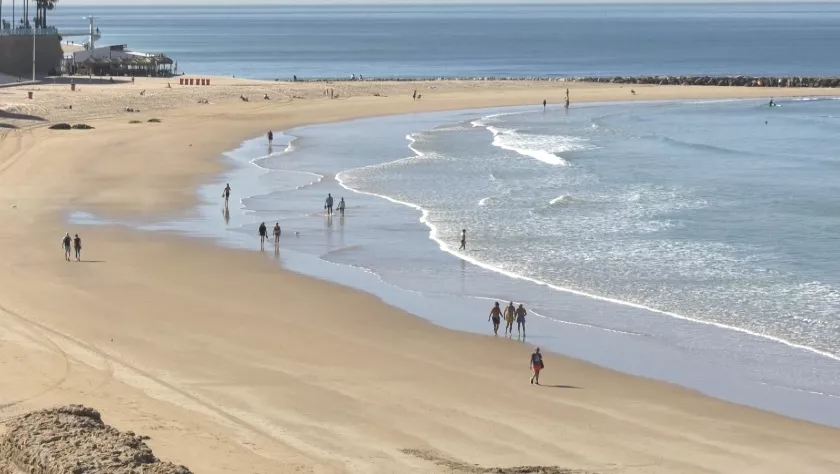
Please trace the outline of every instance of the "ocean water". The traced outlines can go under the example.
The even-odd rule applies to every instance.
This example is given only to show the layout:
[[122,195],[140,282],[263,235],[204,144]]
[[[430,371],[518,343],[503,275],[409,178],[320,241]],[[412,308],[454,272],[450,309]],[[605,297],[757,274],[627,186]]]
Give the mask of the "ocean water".
[[[487,314],[494,301],[524,303],[530,314],[527,343],[633,374],[674,382],[724,399],[840,427],[840,203],[840,160],[837,156],[840,99],[782,99],[774,109],[757,100],[579,105],[571,109],[530,107],[408,115],[304,127],[276,134],[275,148],[268,148],[263,137],[250,140],[228,155],[233,169],[199,190],[204,204],[187,218],[137,226],[147,230],[179,231],[240,248],[258,249],[257,224],[278,222],[283,230],[280,254],[266,253],[290,269],[372,292],[388,302],[448,328],[488,334]],[[322,205],[327,194],[347,200],[346,216],[325,216]],[[233,204],[225,211],[218,198],[226,181],[233,187]],[[467,251],[458,251],[460,230],[467,229]],[[96,223],[95,217],[77,213],[74,221]]]
[[[180,70],[192,74],[232,75],[266,79],[300,77],[349,77],[352,73],[369,77],[512,76],[564,77],[586,75],[703,74],[840,75],[840,64],[831,59],[840,40],[840,5],[833,3],[662,5],[522,5],[234,6],[84,6],[61,3],[49,15],[49,23],[63,29],[86,30],[89,23],[81,17],[93,14],[103,35],[100,44],[123,44],[140,51],[165,53],[178,61]],[[11,21],[11,8],[4,7],[2,15]],[[81,36],[67,39],[82,42]]]

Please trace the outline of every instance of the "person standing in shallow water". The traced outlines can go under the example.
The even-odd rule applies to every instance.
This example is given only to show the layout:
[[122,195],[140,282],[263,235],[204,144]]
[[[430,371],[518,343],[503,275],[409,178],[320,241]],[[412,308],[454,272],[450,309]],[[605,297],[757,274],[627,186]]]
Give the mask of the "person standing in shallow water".
[[325,207],[324,207],[327,211],[327,215],[329,216],[333,214],[333,205],[334,201],[332,195],[331,197],[331,193],[328,193],[328,196],[325,202]]
[[343,197],[339,200],[338,206],[339,215],[343,217],[345,212],[345,205],[346,205]]
[[505,335],[509,334],[512,336],[513,323],[515,318],[515,308],[512,302],[506,307],[504,313],[504,317],[506,325],[505,330]]
[[78,263],[80,260],[81,251],[82,247],[82,243],[81,239],[78,234],[75,234],[75,236],[73,240],[73,245],[75,253],[75,259]]
[[500,324],[502,313],[498,302],[496,302],[494,307],[492,308],[488,318],[488,322],[492,320],[494,333],[496,335],[498,335],[498,331]]
[[547,100],[544,99],[543,104],[544,111],[546,109],[547,105]]
[[231,190],[229,183],[226,183],[226,187],[224,188],[223,193],[222,195],[224,199],[225,207],[227,207]]
[[279,222],[277,222],[274,227],[273,231],[274,239],[274,246],[275,252],[279,252],[279,240],[281,233],[281,229],[279,225]]
[[260,236],[260,247],[261,251],[264,250],[264,245],[267,235],[267,229],[264,222],[262,222],[259,227],[258,232]]
[[525,317],[527,314],[527,312],[521,303],[516,310],[516,318],[518,333],[524,337],[525,335]]
[[460,245],[459,250],[466,250],[466,229],[462,229],[460,240]]
[[544,365],[540,351],[541,350],[537,347],[530,357],[530,367],[533,373],[529,383],[533,384],[540,385],[539,380],[539,376],[541,371],[544,367]]
[[271,146],[272,145],[274,136],[272,131],[270,130],[267,135],[269,146]]

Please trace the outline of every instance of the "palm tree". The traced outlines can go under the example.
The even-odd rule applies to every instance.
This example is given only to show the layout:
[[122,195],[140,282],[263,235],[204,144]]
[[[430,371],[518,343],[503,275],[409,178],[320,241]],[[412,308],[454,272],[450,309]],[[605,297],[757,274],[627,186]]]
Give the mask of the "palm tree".
[[47,10],[53,10],[56,6],[58,0],[36,0],[36,25],[43,28],[47,27]]

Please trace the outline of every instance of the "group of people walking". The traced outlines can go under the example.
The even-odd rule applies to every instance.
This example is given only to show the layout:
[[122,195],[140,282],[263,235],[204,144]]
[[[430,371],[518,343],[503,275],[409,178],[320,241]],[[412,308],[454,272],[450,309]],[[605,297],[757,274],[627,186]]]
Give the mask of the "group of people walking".
[[[265,243],[269,236],[268,233],[268,229],[264,221],[258,226],[258,233],[260,237],[260,250],[263,251],[265,247]],[[279,242],[282,231],[278,221],[273,228],[274,246],[275,252],[279,252]],[[334,201],[330,193],[328,196],[324,207],[327,211],[327,215],[330,216],[333,214]],[[342,217],[344,215],[346,204],[342,196],[336,208]],[[222,195],[225,201],[225,206],[227,209],[230,193],[230,187],[227,183]]]
[[65,233],[65,235],[62,239],[62,247],[64,251],[65,260],[70,262],[71,258],[71,246],[75,253],[75,261],[79,262],[81,259],[82,241],[78,234],[77,234],[72,238],[69,233]]
[[[494,334],[497,335],[503,318],[505,322],[505,336],[512,337],[515,321],[518,336],[524,339],[526,335],[526,317],[528,313],[523,304],[516,305],[511,301],[503,310],[497,301],[488,316],[488,322],[492,321]],[[532,372],[530,383],[539,385],[539,375],[544,366],[540,349],[536,348],[531,355],[529,365]],[[343,217],[346,206],[343,196],[336,205],[330,192],[323,205],[327,216],[333,216],[334,209]],[[268,229],[264,221],[258,226],[258,233],[260,237],[260,250],[264,251],[266,241],[269,237]],[[278,221],[273,227],[274,247],[275,253],[279,252],[279,242],[282,231]],[[226,209],[231,193],[229,182],[225,187],[222,194]],[[460,236],[460,250],[466,250],[466,229],[462,229]],[[69,261],[70,251],[70,238],[68,233],[65,238],[66,257]],[[76,254],[76,259],[80,259],[81,241],[77,235],[75,239],[78,243]],[[273,139],[273,133],[269,131],[268,136],[269,144]]]
[[[330,193],[328,193],[328,197],[326,199],[324,207],[326,211],[328,216],[330,216],[333,214],[334,200]],[[335,209],[339,212],[340,216],[344,216],[346,204],[342,196]]]
[[525,317],[527,313],[522,303],[517,308],[512,301],[503,311],[497,301],[488,316],[488,322],[492,320],[494,335],[498,335],[498,331],[503,317],[505,321],[505,336],[512,336],[514,320],[517,324],[518,335],[525,338]]
[[[263,221],[258,228],[258,232],[260,236],[260,251],[264,250],[265,242],[268,237],[267,227]],[[279,252],[279,240],[282,232],[278,221],[273,228],[274,246],[275,252]]]
[[[505,336],[511,337],[513,332],[513,323],[516,322],[518,335],[525,339],[525,317],[528,314],[522,303],[516,307],[512,301],[502,310],[499,303],[496,301],[488,317],[488,322],[492,320],[494,335],[497,335],[502,319],[505,321]],[[540,371],[545,367],[539,347],[530,355],[529,368],[533,372],[529,383],[539,385],[539,379]]]

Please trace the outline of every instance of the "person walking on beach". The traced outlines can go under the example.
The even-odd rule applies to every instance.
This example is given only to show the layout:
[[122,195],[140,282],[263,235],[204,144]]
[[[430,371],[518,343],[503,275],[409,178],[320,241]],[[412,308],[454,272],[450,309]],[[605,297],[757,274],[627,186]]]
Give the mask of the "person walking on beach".
[[80,260],[81,251],[82,247],[82,243],[81,239],[78,234],[75,234],[75,236],[73,240],[73,245],[75,253],[75,259],[78,263]]
[[505,335],[512,335],[513,324],[515,317],[515,313],[516,311],[512,301],[506,308],[504,312],[504,317],[506,325],[505,330]]
[[345,205],[346,205],[343,197],[341,197],[339,202],[338,205],[338,209],[340,216],[342,216],[343,218],[345,211]]
[[492,320],[494,333],[496,335],[498,335],[498,331],[500,324],[502,312],[497,301],[492,309],[489,316],[488,321]]
[[274,244],[275,252],[279,252],[279,239],[281,235],[281,229],[279,225],[278,221],[273,228]]
[[267,135],[269,146],[271,146],[272,145],[274,136],[272,131],[270,129]]
[[70,261],[71,244],[72,240],[72,239],[69,233],[65,233],[65,235],[62,240],[62,246],[64,250],[65,258],[66,261]]
[[413,100],[416,100],[417,98],[417,90],[414,90],[413,96]]
[[225,207],[227,207],[231,190],[229,183],[226,183],[226,187],[224,188],[223,193],[222,195],[224,199]]
[[328,216],[332,215],[333,211],[333,198],[329,192],[328,196],[325,202],[325,207],[324,207],[327,211]]
[[533,384],[540,385],[539,380],[540,371],[544,368],[544,364],[541,353],[539,348],[537,347],[534,353],[531,354],[530,361],[530,367],[533,373],[529,383]]
[[459,250],[466,250],[466,229],[462,229],[460,240],[460,245]]
[[261,251],[264,250],[264,243],[266,239],[267,235],[267,229],[264,222],[262,222],[259,227],[258,232],[260,236],[260,247]]
[[527,312],[521,303],[518,307],[516,310],[516,318],[518,333],[525,337],[525,317],[527,314]]

